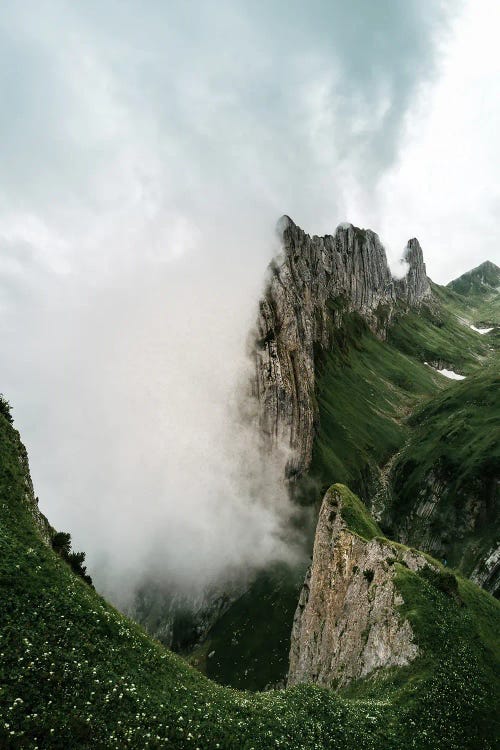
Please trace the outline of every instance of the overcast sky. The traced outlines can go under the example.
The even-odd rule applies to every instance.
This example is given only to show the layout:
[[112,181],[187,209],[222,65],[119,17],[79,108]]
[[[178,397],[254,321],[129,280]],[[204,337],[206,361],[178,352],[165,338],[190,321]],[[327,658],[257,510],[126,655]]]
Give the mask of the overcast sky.
[[[235,487],[237,442],[227,406],[244,369],[244,340],[253,319],[265,268],[276,249],[275,222],[285,212],[310,233],[324,234],[345,220],[377,231],[394,261],[410,237],[419,237],[430,277],[443,284],[486,259],[500,262],[499,228],[500,106],[499,3],[495,0],[405,0],[297,1],[3,0],[0,10],[0,276],[1,390],[8,395],[30,454],[33,476],[42,507],[54,525],[68,530],[89,553],[92,571],[102,577],[99,566],[121,571],[128,556],[132,567],[155,551],[164,567],[184,565],[187,557],[194,561],[186,575],[193,576],[222,548],[219,567],[270,552],[284,514],[282,499],[276,518],[267,504],[248,519],[248,487]],[[215,514],[221,522],[217,532],[210,525]],[[234,529],[251,530],[242,541]]]

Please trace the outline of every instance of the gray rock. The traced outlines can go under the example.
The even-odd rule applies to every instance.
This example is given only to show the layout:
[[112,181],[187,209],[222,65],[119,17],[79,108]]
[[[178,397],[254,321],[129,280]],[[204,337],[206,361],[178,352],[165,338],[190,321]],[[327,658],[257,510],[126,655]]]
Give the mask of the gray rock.
[[303,474],[310,465],[318,412],[314,397],[315,383],[315,352],[332,346],[332,328],[340,324],[345,313],[355,311],[361,314],[374,332],[384,339],[396,303],[407,308],[418,305],[431,292],[418,240],[410,239],[405,256],[409,266],[406,278],[394,280],[388,266],[385,250],[374,232],[357,228],[349,224],[339,226],[333,236],[310,237],[285,216],[278,225],[282,234],[283,252],[270,266],[268,282],[260,306],[254,340],[255,364],[254,394],[258,399],[260,429],[269,445],[287,452],[286,474],[289,479]]
[[311,682],[328,687],[342,687],[357,679],[366,677],[381,668],[408,665],[419,653],[410,624],[399,615],[398,608],[403,602],[394,582],[394,563],[397,559],[415,571],[427,565],[426,559],[418,553],[378,538],[368,541],[347,529],[341,515],[343,496],[334,486],[325,494],[317,525],[312,563],[305,580],[294,620],[291,641],[288,686]]

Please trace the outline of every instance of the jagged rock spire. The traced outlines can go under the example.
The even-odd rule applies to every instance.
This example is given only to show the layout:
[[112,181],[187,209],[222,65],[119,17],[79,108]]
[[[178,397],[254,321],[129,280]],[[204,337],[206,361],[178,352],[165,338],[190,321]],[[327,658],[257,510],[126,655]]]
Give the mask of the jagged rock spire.
[[269,277],[259,309],[255,340],[255,369],[254,392],[259,402],[260,428],[272,446],[279,446],[289,453],[286,472],[289,478],[301,475],[310,465],[314,433],[318,415],[314,397],[315,381],[315,349],[330,347],[332,325],[339,325],[345,312],[358,311],[364,318],[378,336],[384,337],[395,303],[399,301],[408,306],[417,305],[430,291],[421,249],[416,239],[409,241],[406,259],[410,267],[407,276],[398,282],[392,278],[385,251],[376,233],[346,224],[338,226],[334,235],[310,237],[286,215],[278,223],[278,231],[282,237],[282,255],[271,263]]
[[378,537],[366,539],[349,529],[343,517],[344,502],[363,504],[345,487],[338,485],[331,488],[324,497],[317,524],[312,563],[305,580],[294,619],[291,641],[288,685],[313,682],[326,687],[342,687],[383,667],[408,665],[419,653],[409,622],[399,617],[398,606],[403,602],[395,586],[393,562],[399,561],[414,572],[426,566],[427,562],[422,554]]

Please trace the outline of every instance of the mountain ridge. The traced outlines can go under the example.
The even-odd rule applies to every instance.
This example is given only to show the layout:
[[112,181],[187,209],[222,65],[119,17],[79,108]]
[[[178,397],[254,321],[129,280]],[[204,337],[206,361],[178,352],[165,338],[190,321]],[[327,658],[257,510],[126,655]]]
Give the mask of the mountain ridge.
[[[315,294],[314,280],[309,280],[304,270],[298,275],[294,266],[302,256],[312,276],[323,273],[323,259],[310,248],[314,240],[321,249],[320,238],[310,237],[288,219],[280,231],[292,230],[288,239],[284,238],[285,250],[273,265],[263,299],[267,329],[261,325],[256,346],[256,367],[267,365],[268,393],[254,389],[257,397],[264,392],[261,408],[270,408],[267,417],[268,441],[278,444],[280,394],[285,404],[281,438],[291,440],[284,448],[293,448],[293,423],[300,435],[305,422],[308,431],[308,446],[313,446],[308,470],[288,472],[288,487],[295,502],[318,513],[320,501],[329,486],[337,481],[348,485],[387,524],[386,533],[416,546],[417,540],[392,527],[383,511],[393,503],[395,465],[414,428],[408,421],[415,409],[453,387],[453,382],[442,374],[443,369],[462,374],[467,391],[468,378],[492,361],[496,334],[481,335],[471,328],[478,310],[467,298],[431,282],[423,300],[414,309],[400,299],[389,305],[365,307],[367,317],[353,307],[343,294],[332,298],[318,316],[301,316],[302,292],[301,279],[306,276],[306,288]],[[284,586],[282,577],[275,578],[270,571],[267,580],[245,592],[245,609],[254,613],[242,622],[238,601],[224,615],[213,641],[210,633],[200,652],[201,668],[216,680],[240,686],[265,687],[274,669],[274,682],[279,685],[285,676],[279,667],[286,653],[282,635],[287,622],[276,622],[274,632],[269,632],[269,622],[259,604],[263,584],[276,609],[285,615],[293,606],[297,588],[296,578]],[[327,320],[325,340],[308,348],[311,362],[304,383],[300,383],[302,369],[296,366],[290,377],[296,379],[289,386],[280,364],[297,358],[295,340],[305,318],[309,325],[309,343],[318,320]],[[490,570],[499,562],[488,538],[495,532],[479,526],[475,534],[468,531],[470,543],[482,540],[474,555],[480,581],[487,585],[495,580]],[[446,528],[445,515],[439,512],[447,503],[439,501],[434,514],[422,520],[421,525],[432,524],[433,533],[420,539],[431,539],[447,531],[449,539],[461,539],[463,526]],[[285,281],[291,283],[290,305],[271,304],[282,292]],[[480,496],[468,497],[467,504],[476,509],[469,519],[484,517]],[[234,647],[230,638],[224,658],[219,656],[225,633],[238,633]],[[375,233],[342,224],[341,231],[376,238]],[[455,560],[447,546],[431,547],[426,550]],[[473,574],[468,554],[460,567],[465,574]],[[258,658],[250,657],[249,642],[257,647]],[[475,468],[471,468],[469,486],[476,486]],[[202,654],[214,650],[216,654],[206,663]],[[268,305],[269,286],[278,289]],[[307,393],[302,405],[293,393]],[[257,682],[258,671],[266,674],[265,682]],[[476,418],[487,417],[480,404]],[[266,356],[268,346],[274,347],[274,356]],[[280,344],[282,361],[277,363]],[[306,410],[309,420],[302,419]]]
[[395,280],[390,271],[385,251],[377,235],[370,230],[362,230],[350,224],[339,225],[334,235],[309,236],[286,215],[278,222],[283,244],[283,254],[271,264],[267,285],[260,303],[255,338],[255,377],[253,390],[259,405],[259,428],[271,447],[275,449],[282,445],[291,453],[286,469],[287,478],[300,477],[309,467],[312,456],[312,447],[318,416],[313,396],[315,384],[315,350],[327,350],[332,342],[332,327],[338,327],[344,313],[358,311],[375,333],[383,338],[395,304],[399,302],[411,309],[431,293],[421,249],[417,239],[409,240],[406,255],[409,268],[405,278]]
[[478,266],[462,274],[462,275],[448,283],[446,286],[454,291],[463,294],[469,294],[472,292],[479,293],[477,292],[487,293],[493,291],[497,291],[500,286],[500,268],[493,262],[486,260]]

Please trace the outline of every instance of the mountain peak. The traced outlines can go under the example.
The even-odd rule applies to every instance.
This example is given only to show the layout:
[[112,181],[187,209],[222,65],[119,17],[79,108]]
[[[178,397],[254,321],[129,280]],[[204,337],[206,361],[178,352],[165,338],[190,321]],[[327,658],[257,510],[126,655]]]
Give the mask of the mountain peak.
[[500,286],[500,268],[493,262],[486,260],[478,266],[467,272],[451,282],[447,285],[452,290],[461,294],[480,293],[485,293],[497,290]]
[[320,351],[328,351],[332,345],[333,329],[339,327],[344,315],[356,312],[377,336],[384,338],[391,313],[399,303],[408,309],[417,307],[431,293],[418,240],[410,240],[407,250],[408,272],[403,279],[393,279],[388,263],[385,250],[377,234],[369,229],[361,229],[347,222],[339,224],[332,235],[309,236],[287,216],[283,216],[277,225],[282,237],[282,251],[277,261],[272,265],[265,291],[260,303],[256,331],[256,368],[253,389],[259,400],[259,418],[262,431],[271,446],[286,446],[288,457],[286,468],[287,479],[298,478],[307,470],[312,459],[312,447],[318,415],[315,393],[316,358]]

